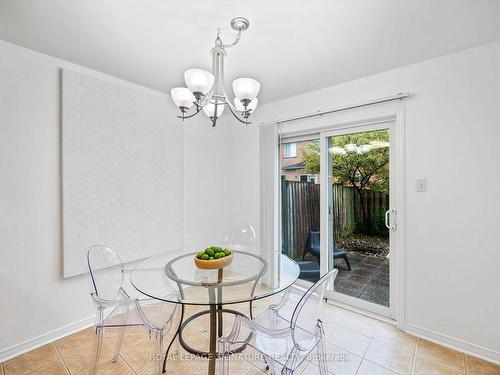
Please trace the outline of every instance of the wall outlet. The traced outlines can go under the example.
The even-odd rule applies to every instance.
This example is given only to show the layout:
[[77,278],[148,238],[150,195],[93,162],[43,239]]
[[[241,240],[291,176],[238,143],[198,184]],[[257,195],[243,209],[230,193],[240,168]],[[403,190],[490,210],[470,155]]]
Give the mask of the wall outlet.
[[426,192],[427,190],[427,180],[425,179],[417,179],[416,182],[416,191],[419,192]]

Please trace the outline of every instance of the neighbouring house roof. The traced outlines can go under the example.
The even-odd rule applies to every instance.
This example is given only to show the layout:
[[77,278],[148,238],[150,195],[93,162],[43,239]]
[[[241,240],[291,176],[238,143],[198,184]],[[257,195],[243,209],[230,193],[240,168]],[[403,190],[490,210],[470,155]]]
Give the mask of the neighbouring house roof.
[[304,162],[299,162],[301,163],[298,163],[283,167],[282,168],[283,171],[292,170],[296,170],[303,169],[305,166]]

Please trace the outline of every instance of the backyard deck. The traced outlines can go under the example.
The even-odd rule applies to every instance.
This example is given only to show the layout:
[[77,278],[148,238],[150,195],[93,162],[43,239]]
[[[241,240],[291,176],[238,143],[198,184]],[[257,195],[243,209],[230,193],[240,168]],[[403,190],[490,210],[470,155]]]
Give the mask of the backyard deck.
[[[348,270],[343,259],[335,259],[335,266],[339,271],[335,281],[335,291],[370,302],[385,306],[389,306],[389,260],[384,257],[377,257],[353,252],[349,252],[348,255],[352,270]],[[319,279],[319,265],[315,259],[309,256],[305,262],[298,262],[301,269],[301,274],[300,278],[308,280],[313,282]]]
[[362,255],[358,253],[349,253],[348,255],[352,270],[349,271],[342,259],[335,259],[335,267],[340,270],[335,281],[335,291],[381,305],[385,306],[389,306],[389,260],[385,258]]

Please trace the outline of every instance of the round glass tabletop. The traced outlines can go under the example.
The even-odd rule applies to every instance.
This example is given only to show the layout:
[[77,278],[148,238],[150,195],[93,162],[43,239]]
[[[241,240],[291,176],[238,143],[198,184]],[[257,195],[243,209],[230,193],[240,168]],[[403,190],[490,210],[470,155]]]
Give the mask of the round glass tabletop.
[[285,255],[280,254],[279,272],[274,272],[265,259],[259,255],[259,249],[254,247],[250,248],[235,245],[227,246],[234,252],[233,260],[230,265],[219,270],[209,270],[197,268],[194,261],[197,252],[185,250],[170,251],[143,260],[133,270],[131,276],[131,282],[135,289],[149,297],[167,302],[195,305],[230,304],[245,302],[262,298],[281,292],[296,281],[300,272],[298,265]]

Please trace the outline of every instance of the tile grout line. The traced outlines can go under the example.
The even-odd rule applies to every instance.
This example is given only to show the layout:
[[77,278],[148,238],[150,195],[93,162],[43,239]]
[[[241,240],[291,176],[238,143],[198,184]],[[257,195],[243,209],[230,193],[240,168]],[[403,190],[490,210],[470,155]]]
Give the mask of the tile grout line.
[[365,358],[367,352],[373,340],[373,336],[369,338],[371,339],[370,340],[362,356],[361,355],[361,360],[355,373],[356,374],[358,374],[362,364],[365,360],[369,361],[369,360]]
[[[185,363],[191,368],[196,372],[194,373],[199,373],[199,368],[197,368],[188,361],[184,359],[181,359],[181,361],[183,361]],[[201,366],[200,367],[201,369]]]
[[[367,358],[366,359],[366,354],[368,351],[369,347],[371,344],[373,340],[380,342],[383,344],[387,344],[386,343],[376,340],[373,336],[362,358],[362,362],[366,360],[368,362],[376,365],[383,368],[396,374],[398,374],[397,372],[393,370],[371,360]],[[358,372],[360,367],[361,367],[361,363],[356,373]]]
[[417,349],[419,341],[419,340],[418,336],[416,340],[415,339],[414,353],[413,351],[412,362],[411,371],[411,375],[414,373],[416,361]]
[[[458,351],[451,349],[452,350],[460,354],[461,354],[462,358],[463,366],[463,370],[462,375],[468,375],[469,373],[468,367],[465,358],[466,354],[463,352]],[[443,364],[449,364],[449,362],[445,360],[440,356],[434,356],[436,362]],[[425,340],[418,337],[417,336],[416,347],[417,347],[420,341]],[[415,348],[415,360],[417,351]],[[440,345],[439,346],[446,349],[449,349]]]
[[[377,268],[373,275],[370,278],[367,283],[364,287],[360,294],[360,295],[359,299],[363,293],[371,282],[375,279],[375,276],[379,274],[381,271],[381,266],[377,266]],[[364,263],[366,260],[365,258]]]
[[131,370],[133,374],[137,374],[137,373],[133,367],[132,369],[132,367],[122,355],[123,354],[119,353],[119,358],[121,358],[124,362],[127,367]]
[[56,342],[52,342],[52,346],[53,344],[55,348],[62,361],[64,366],[66,369],[68,374],[71,375],[71,373],[66,363],[64,358],[60,352],[56,344],[54,343]]
[[[52,362],[53,361],[48,361],[48,362],[41,366],[34,369],[29,370],[28,372],[24,373],[24,375],[29,375],[33,373],[42,369]],[[60,355],[56,347],[54,342],[51,342],[43,346],[48,346],[52,345],[56,348],[56,352]],[[5,367],[3,367],[4,369],[5,371]],[[61,359],[62,361],[62,356]],[[34,350],[36,350],[35,348]],[[26,354],[25,352],[24,354]],[[66,366],[65,367],[66,369]]]

